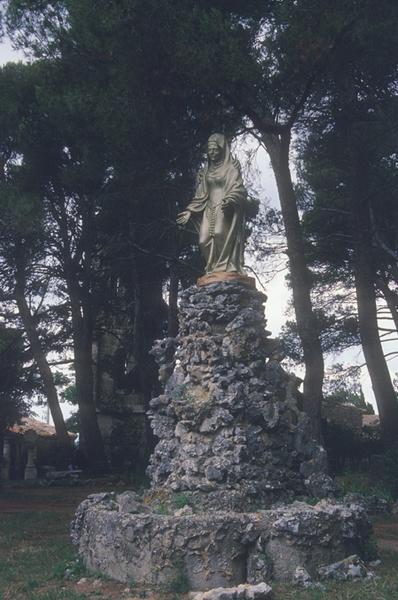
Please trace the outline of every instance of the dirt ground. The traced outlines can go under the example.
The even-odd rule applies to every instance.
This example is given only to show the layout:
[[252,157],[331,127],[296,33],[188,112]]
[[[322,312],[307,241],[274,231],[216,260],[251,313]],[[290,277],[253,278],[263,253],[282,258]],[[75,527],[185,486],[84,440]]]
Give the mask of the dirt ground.
[[63,513],[73,513],[78,504],[87,497],[88,494],[95,493],[96,489],[91,487],[87,488],[82,488],[24,488],[16,489],[8,488],[2,495],[0,492],[0,514],[10,514],[29,511],[36,511],[40,512],[55,511]]
[[379,517],[373,518],[373,524],[375,536],[377,540],[378,548],[380,552],[398,552],[398,515],[393,516]]

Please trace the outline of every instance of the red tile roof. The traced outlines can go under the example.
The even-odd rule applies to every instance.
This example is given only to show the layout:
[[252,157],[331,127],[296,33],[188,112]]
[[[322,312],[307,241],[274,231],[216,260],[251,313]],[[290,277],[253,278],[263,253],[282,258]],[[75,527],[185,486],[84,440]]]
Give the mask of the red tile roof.
[[[23,435],[27,433],[28,431],[32,431],[41,437],[56,437],[56,431],[54,426],[38,420],[31,417],[22,418],[20,423],[7,429],[12,432]],[[75,438],[76,434],[69,432],[69,436]]]

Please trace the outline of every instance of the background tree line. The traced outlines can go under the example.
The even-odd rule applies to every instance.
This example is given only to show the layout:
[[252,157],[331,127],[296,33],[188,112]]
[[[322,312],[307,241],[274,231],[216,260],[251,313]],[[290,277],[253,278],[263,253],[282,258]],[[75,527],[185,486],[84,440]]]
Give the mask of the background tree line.
[[[0,243],[1,313],[4,336],[16,339],[14,347],[32,390],[40,390],[46,398],[60,439],[68,449],[69,442],[61,412],[53,363],[72,360],[81,432],[89,466],[101,469],[107,461],[96,412],[109,389],[109,372],[119,388],[110,391],[122,404],[124,395],[139,393],[146,403],[156,387],[156,368],[148,353],[155,338],[177,333],[177,290],[195,280],[202,267],[191,233],[176,230],[174,217],[193,192],[194,179],[209,133],[220,129],[231,137],[253,135],[268,152],[276,180],[281,210],[280,216],[274,211],[253,225],[257,231],[281,220],[285,234],[295,321],[286,327],[285,351],[305,363],[304,406],[313,423],[314,436],[319,436],[325,353],[361,342],[379,409],[385,444],[394,444],[398,429],[398,404],[381,343],[382,335],[396,336],[398,321],[398,220],[396,196],[397,56],[397,10],[393,0],[370,1],[268,0],[242,2],[214,0],[80,1],[2,0],[3,26],[17,46],[24,48],[34,60],[26,64],[8,64],[0,71]],[[381,309],[391,326],[380,332],[378,313]],[[293,164],[297,172],[297,184],[292,179]]]

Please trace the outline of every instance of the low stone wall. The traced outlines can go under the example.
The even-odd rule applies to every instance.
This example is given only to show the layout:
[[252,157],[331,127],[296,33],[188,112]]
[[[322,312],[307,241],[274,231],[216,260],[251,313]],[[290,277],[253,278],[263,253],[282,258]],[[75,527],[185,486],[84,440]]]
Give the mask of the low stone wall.
[[133,491],[122,494],[95,494],[80,504],[72,525],[72,538],[89,570],[99,571],[119,581],[127,582],[133,579],[140,584],[164,587],[183,574],[188,580],[192,590],[206,590],[216,587],[227,587],[245,583],[255,584],[272,579],[286,581],[292,580],[297,567],[304,567],[314,577],[319,567],[341,559],[355,552],[359,553],[367,544],[371,529],[365,510],[358,504],[341,504],[331,501],[322,501],[313,506],[300,502],[274,509],[248,513],[224,512],[193,513],[192,508],[187,506],[170,514],[158,514],[141,502]]

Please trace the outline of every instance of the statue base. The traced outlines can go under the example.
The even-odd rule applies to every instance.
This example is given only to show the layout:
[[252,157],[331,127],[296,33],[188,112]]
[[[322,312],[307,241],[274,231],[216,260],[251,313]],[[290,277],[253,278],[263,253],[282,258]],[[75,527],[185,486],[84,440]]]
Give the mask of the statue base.
[[[180,328],[178,337],[160,340],[152,351],[159,364],[163,393],[151,400],[149,413],[154,433],[159,439],[148,468],[153,487],[142,498],[133,492],[92,495],[79,506],[72,527],[72,537],[87,568],[124,582],[134,580],[139,584],[165,588],[183,574],[192,590],[205,590],[242,584],[259,585],[270,579],[292,581],[298,568],[306,568],[312,577],[318,577],[319,568],[369,548],[370,526],[364,508],[355,503],[324,500],[313,506],[292,500],[333,495],[334,484],[326,472],[326,452],[310,437],[308,417],[300,410],[301,396],[297,390],[298,378],[286,373],[274,358],[276,341],[269,339],[264,314],[265,295],[240,281],[212,281],[213,285],[193,286],[182,293],[179,309]],[[232,597],[265,599],[264,595],[248,595]]]
[[[327,473],[326,451],[311,438],[309,419],[301,410],[301,396],[297,389],[299,379],[285,372],[276,358],[277,342],[269,338],[263,306],[267,296],[238,280],[229,280],[187,289],[182,293],[179,308],[180,329],[178,337],[158,341],[152,351],[159,365],[164,392],[151,400],[149,415],[153,431],[159,441],[151,457],[148,472],[154,489],[184,494],[198,510],[246,511],[269,507],[277,502],[289,502],[300,496],[326,497],[333,492],[334,485]],[[250,279],[239,273],[220,273],[221,276],[238,276],[245,280]]]
[[[300,502],[268,510],[249,512],[214,511],[196,512],[188,505],[176,510],[177,499],[180,504],[184,497],[171,495],[170,503],[165,503],[162,495],[150,505],[135,493],[128,491],[118,495],[114,493],[93,494],[78,507],[71,529],[72,538],[87,569],[95,573],[101,572],[107,576],[122,582],[134,581],[140,585],[166,589],[183,574],[186,578],[191,590],[206,590],[222,587],[227,588],[241,584],[256,585],[273,580],[291,583],[297,569],[306,569],[314,579],[318,579],[321,568],[369,548],[371,528],[363,505],[322,501],[313,506]],[[237,597],[264,599],[263,595],[246,595]]]
[[255,278],[246,275],[242,273],[234,272],[216,272],[214,273],[207,274],[201,277],[197,281],[197,286],[202,287],[211,284],[223,282],[236,282],[241,283],[254,289],[256,289],[256,285]]

